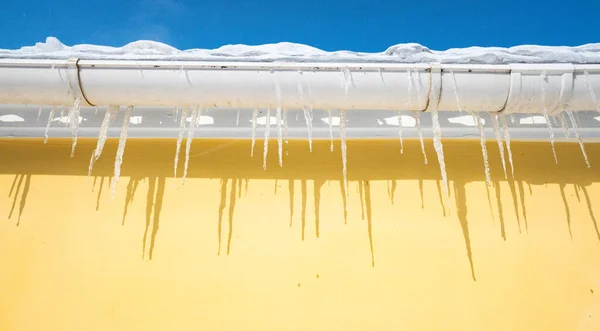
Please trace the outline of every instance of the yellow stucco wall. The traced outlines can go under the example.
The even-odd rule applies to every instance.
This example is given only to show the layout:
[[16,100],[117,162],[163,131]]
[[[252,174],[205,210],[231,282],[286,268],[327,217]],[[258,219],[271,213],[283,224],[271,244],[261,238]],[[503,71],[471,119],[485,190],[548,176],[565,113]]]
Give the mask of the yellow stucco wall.
[[173,178],[174,140],[129,140],[116,196],[111,202],[110,185],[117,142],[110,140],[90,179],[86,176],[90,155],[96,140],[80,139],[75,159],[69,158],[70,140],[18,140],[0,139],[0,184],[3,191],[0,200],[0,330],[532,330],[600,330],[600,316],[600,144],[586,144],[593,167],[587,170],[576,143],[556,143],[560,165],[555,167],[549,143],[513,142],[516,181],[504,179],[495,141],[488,141],[494,186],[486,189],[479,141],[444,140],[451,194],[449,206],[443,206],[438,165],[430,140],[427,144],[429,164],[424,166],[418,141],[405,141],[405,155],[400,155],[397,140],[349,140],[348,171],[350,194],[346,199],[341,193],[341,158],[338,144],[334,153],[328,152],[328,141],[316,142],[312,155],[305,141],[290,141],[283,169],[277,166],[276,141],[271,143],[268,171],[262,171],[262,142],[257,142],[257,158],[249,159],[250,141],[194,140],[187,184]]

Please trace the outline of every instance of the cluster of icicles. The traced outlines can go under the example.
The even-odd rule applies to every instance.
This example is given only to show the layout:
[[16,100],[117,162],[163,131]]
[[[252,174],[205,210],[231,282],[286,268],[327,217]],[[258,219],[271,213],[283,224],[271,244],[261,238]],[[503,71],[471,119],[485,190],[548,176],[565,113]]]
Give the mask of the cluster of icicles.
[[[187,174],[192,141],[201,116],[202,107],[176,107],[175,122],[179,118],[180,125],[177,139],[174,163],[174,177],[176,177],[181,147],[188,121],[183,178],[184,184]],[[587,168],[591,167],[580,134],[575,114],[567,108],[557,115],[549,116],[545,103],[545,90],[546,74],[542,73],[540,77],[542,84],[541,106],[549,131],[553,155],[557,165],[558,161],[554,147],[554,134],[552,122],[562,127],[565,137],[570,139],[569,128],[569,121],[582,152]],[[504,114],[489,113],[494,134],[499,148],[505,179],[508,177],[504,149],[505,144],[512,175],[514,179],[514,167],[507,122]],[[444,158],[441,127],[439,121],[438,110],[434,107],[431,111],[434,148],[438,159],[445,195],[449,201],[449,190]],[[283,141],[287,142],[287,109],[283,109],[281,103],[281,88],[275,80],[276,109],[276,125],[279,166],[283,166]],[[94,164],[100,157],[107,139],[108,129],[119,111],[119,106],[110,106],[106,111],[102,122],[96,147],[91,156],[88,172],[88,176],[91,175]],[[111,185],[111,194],[115,194],[127,138],[127,133],[133,106],[129,106],[126,110],[119,139],[114,168],[114,176]],[[80,100],[76,99],[70,108],[65,123],[70,126],[73,140],[72,144],[71,157],[75,155],[80,117]],[[491,187],[491,181],[483,119],[478,112],[470,112],[479,131],[484,165],[486,184]],[[343,184],[346,195],[348,194],[347,171],[347,154],[345,118],[346,110],[340,110],[340,121],[339,125],[341,145]],[[267,170],[268,143],[270,138],[271,106],[266,109],[266,118],[263,154],[263,169]],[[308,147],[312,153],[312,136],[313,106],[309,105],[302,107],[308,133]],[[425,164],[428,163],[420,121],[420,111],[413,111]],[[254,156],[256,137],[258,108],[254,108],[252,118],[252,138],[250,156]],[[334,151],[333,128],[331,110],[328,110],[328,117],[330,144],[330,151]],[[46,128],[44,143],[48,141],[48,132],[50,125],[54,119],[56,107],[51,107]],[[350,72],[346,69],[342,71],[344,75],[344,89],[347,97],[351,81]],[[403,153],[402,118],[398,111],[398,133],[400,141],[400,153]],[[454,72],[450,72],[454,82],[454,92],[459,110],[462,113]],[[413,86],[420,86],[413,83],[413,72],[408,70],[409,96],[411,96]],[[589,94],[600,113],[600,108],[593,90],[588,84]],[[298,84],[299,99],[304,100],[302,85]],[[61,120],[64,118],[64,107],[61,111]],[[42,111],[41,106],[38,115],[38,121]],[[239,123],[239,108],[236,121]],[[431,104],[437,104],[436,99]],[[179,113],[182,108],[182,113],[179,117]],[[413,102],[409,97],[409,103]]]

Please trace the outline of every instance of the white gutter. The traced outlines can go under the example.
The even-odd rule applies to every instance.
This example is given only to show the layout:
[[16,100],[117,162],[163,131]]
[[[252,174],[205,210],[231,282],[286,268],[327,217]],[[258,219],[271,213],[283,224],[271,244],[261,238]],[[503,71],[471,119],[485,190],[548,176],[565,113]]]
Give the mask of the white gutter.
[[600,65],[542,64],[482,65],[400,64],[272,63],[210,62],[150,61],[68,60],[34,60],[0,59],[0,104],[71,105],[77,97],[83,105],[184,106],[259,108],[280,106],[287,109],[309,106],[318,109],[403,110],[425,111],[435,109],[450,111],[482,111],[516,113],[543,113],[542,100],[549,114],[562,111],[566,105],[573,111],[593,110],[600,106],[593,103],[591,90],[600,98]]

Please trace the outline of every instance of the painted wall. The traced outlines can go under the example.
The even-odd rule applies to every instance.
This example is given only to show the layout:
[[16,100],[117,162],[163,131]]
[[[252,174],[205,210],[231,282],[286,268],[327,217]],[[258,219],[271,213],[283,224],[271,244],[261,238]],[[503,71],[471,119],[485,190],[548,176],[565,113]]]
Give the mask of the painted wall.
[[[486,188],[479,141],[444,140],[451,195],[446,205],[437,162],[431,141],[427,141],[428,165],[424,165],[418,141],[405,141],[405,155],[400,155],[397,140],[349,140],[348,157],[349,197],[342,195],[340,145],[331,154],[328,141],[316,142],[312,155],[305,141],[289,141],[283,167],[277,166],[276,141],[271,142],[267,172],[262,170],[262,142],[257,142],[256,157],[249,158],[250,141],[194,140],[187,183],[173,177],[174,140],[129,140],[114,201],[109,190],[117,142],[110,140],[91,177],[87,177],[88,161],[96,140],[80,139],[75,158],[69,158],[71,140],[28,140],[0,139],[0,186],[0,329],[5,330],[546,330],[599,330],[600,322],[600,144],[585,145],[593,168],[586,168],[577,143],[556,143],[560,165],[555,167],[549,143],[513,142],[516,181],[504,179],[496,142],[488,142],[494,186]],[[183,150],[179,172],[183,170]]]

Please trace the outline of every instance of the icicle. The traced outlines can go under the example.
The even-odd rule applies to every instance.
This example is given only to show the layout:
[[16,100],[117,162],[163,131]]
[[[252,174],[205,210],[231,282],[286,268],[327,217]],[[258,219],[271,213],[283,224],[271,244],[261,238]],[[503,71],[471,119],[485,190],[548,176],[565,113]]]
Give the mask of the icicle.
[[41,117],[43,107],[41,104],[39,107],[37,118],[37,122],[39,122]]
[[426,153],[425,148],[422,130],[420,120],[421,112],[419,111],[414,111],[416,122],[417,129],[421,147],[422,152],[424,159],[424,163],[428,165],[428,161]]
[[504,138],[506,144],[509,160],[509,161],[511,168],[511,173],[514,180],[514,166],[511,148],[511,144],[510,135],[506,119],[504,114],[501,114],[500,117],[503,126]]
[[432,117],[433,141],[439,164],[442,178],[442,181],[444,185],[444,191],[446,195],[448,206],[450,206],[449,201],[449,190],[446,171],[444,156],[442,140],[441,141],[442,135],[441,128],[439,123],[438,112],[434,107],[431,111]]
[[96,106],[95,105],[94,110],[95,115],[97,115],[99,108],[100,107]]
[[110,125],[114,120],[119,109],[119,106],[110,106],[106,111],[106,112],[101,125],[96,147],[92,154],[88,170],[88,176],[90,176],[94,165],[101,155],[108,135],[108,130]]
[[334,150],[333,128],[332,119],[332,114],[331,109],[329,109],[327,110],[328,116],[329,135],[330,139],[330,152],[333,152]]
[[189,162],[190,157],[191,145],[194,137],[195,131],[198,121],[198,119],[201,113],[201,109],[193,108],[192,113],[190,124],[188,128],[188,135],[186,143],[185,159],[184,164],[183,180],[183,184],[185,184],[186,180]]
[[[416,80],[417,84],[414,85],[416,85],[416,89],[418,105],[422,104],[421,103],[421,84],[422,86],[421,76],[418,71],[418,70],[415,69],[414,72],[416,74],[417,78]],[[411,79],[412,81],[413,77],[411,74]]]
[[474,112],[470,112],[473,118],[478,127],[480,135],[480,141],[484,163],[486,183],[489,186],[491,186],[491,178],[490,173],[488,156],[486,144],[486,140],[485,133],[481,117]]
[[127,132],[133,107],[132,106],[127,107],[123,121],[122,128],[119,140],[115,161],[114,175],[111,187],[111,193],[113,197],[116,193],[117,184],[120,176],[121,165],[123,161],[123,157],[126,143],[127,136]]
[[549,131],[550,141],[555,162],[558,166],[558,161],[556,152],[555,147],[555,143],[553,127],[552,126],[545,103],[546,103],[545,88],[545,81],[547,78],[546,73],[542,73],[540,76],[541,84],[541,104],[546,123]]
[[344,190],[347,197],[349,193],[348,191],[347,172],[347,147],[346,143],[345,120],[345,114],[346,110],[340,110],[340,133],[341,141],[342,165],[342,169],[344,185]]
[[54,106],[52,106],[52,107],[49,114],[47,123],[46,127],[45,132],[44,144],[46,144],[48,139],[48,134],[50,126],[54,118],[54,115],[56,107]]
[[497,141],[498,146],[501,158],[504,174],[505,179],[507,179],[507,175],[506,164],[505,159],[504,148],[502,140],[499,129],[498,114],[493,113],[489,113],[490,116],[492,124],[494,134]]
[[586,85],[593,103],[596,108],[596,109],[600,114],[600,106],[597,99],[594,91],[592,87],[589,83],[589,74],[587,70],[584,71],[585,77]]
[[74,157],[75,149],[77,144],[79,124],[80,118],[80,99],[76,98],[74,103],[72,107],[70,108],[68,117],[72,136],[73,143],[72,141],[71,157]]
[[[60,119],[62,120],[65,116],[65,107],[63,106],[61,106]],[[69,120],[65,121],[65,126],[68,126],[69,124]]]
[[175,107],[175,112],[173,120],[175,122],[177,122],[177,120],[179,116],[180,111],[180,107],[178,106]]
[[[176,145],[176,151],[174,161],[174,178],[178,177],[177,176],[177,171],[180,151],[183,138],[185,130],[187,116],[188,114],[188,107],[184,107],[183,110],[180,120],[180,124]],[[177,111],[179,112],[179,107]]]
[[565,113],[563,112],[562,111],[558,117],[560,122],[561,127],[562,127],[565,138],[570,138],[570,135],[568,129],[568,125],[565,117]]
[[569,117],[576,137],[578,141],[587,166],[588,168],[592,167],[588,159],[587,154],[585,150],[583,142],[581,138],[577,122],[573,113],[570,109],[565,109]]
[[309,151],[312,152],[312,119],[313,121],[312,114],[312,108],[307,108],[304,104],[304,95],[302,85],[299,81],[297,88],[305,120],[307,126],[308,134]]
[[351,84],[351,74],[349,68],[346,67],[342,69],[342,70],[344,77],[344,85],[343,85],[345,93],[346,98],[348,98],[349,94],[348,95],[349,88]]
[[283,144],[282,140],[283,136],[282,121],[282,117],[281,94],[281,90],[278,82],[275,83],[276,99],[276,120],[277,136],[278,150],[279,166],[282,167],[283,165]]
[[284,109],[283,110],[283,116],[284,134],[284,138],[285,144],[289,144],[288,137],[288,109],[286,108]]
[[266,170],[267,168],[267,163],[268,147],[270,132],[270,104],[267,109],[266,124],[264,143],[263,160],[263,169]]
[[458,93],[458,88],[457,83],[454,72],[453,70],[450,70],[451,76],[453,80],[454,86],[454,93],[456,101],[457,106],[459,110],[459,113],[462,114],[462,109],[459,98]]
[[402,155],[403,153],[403,143],[402,120],[401,111],[398,111],[398,133],[400,141],[400,151]]
[[251,151],[250,156],[253,157],[255,144],[256,140],[256,135],[257,121],[258,109],[255,107],[253,111],[252,120],[252,138]]

